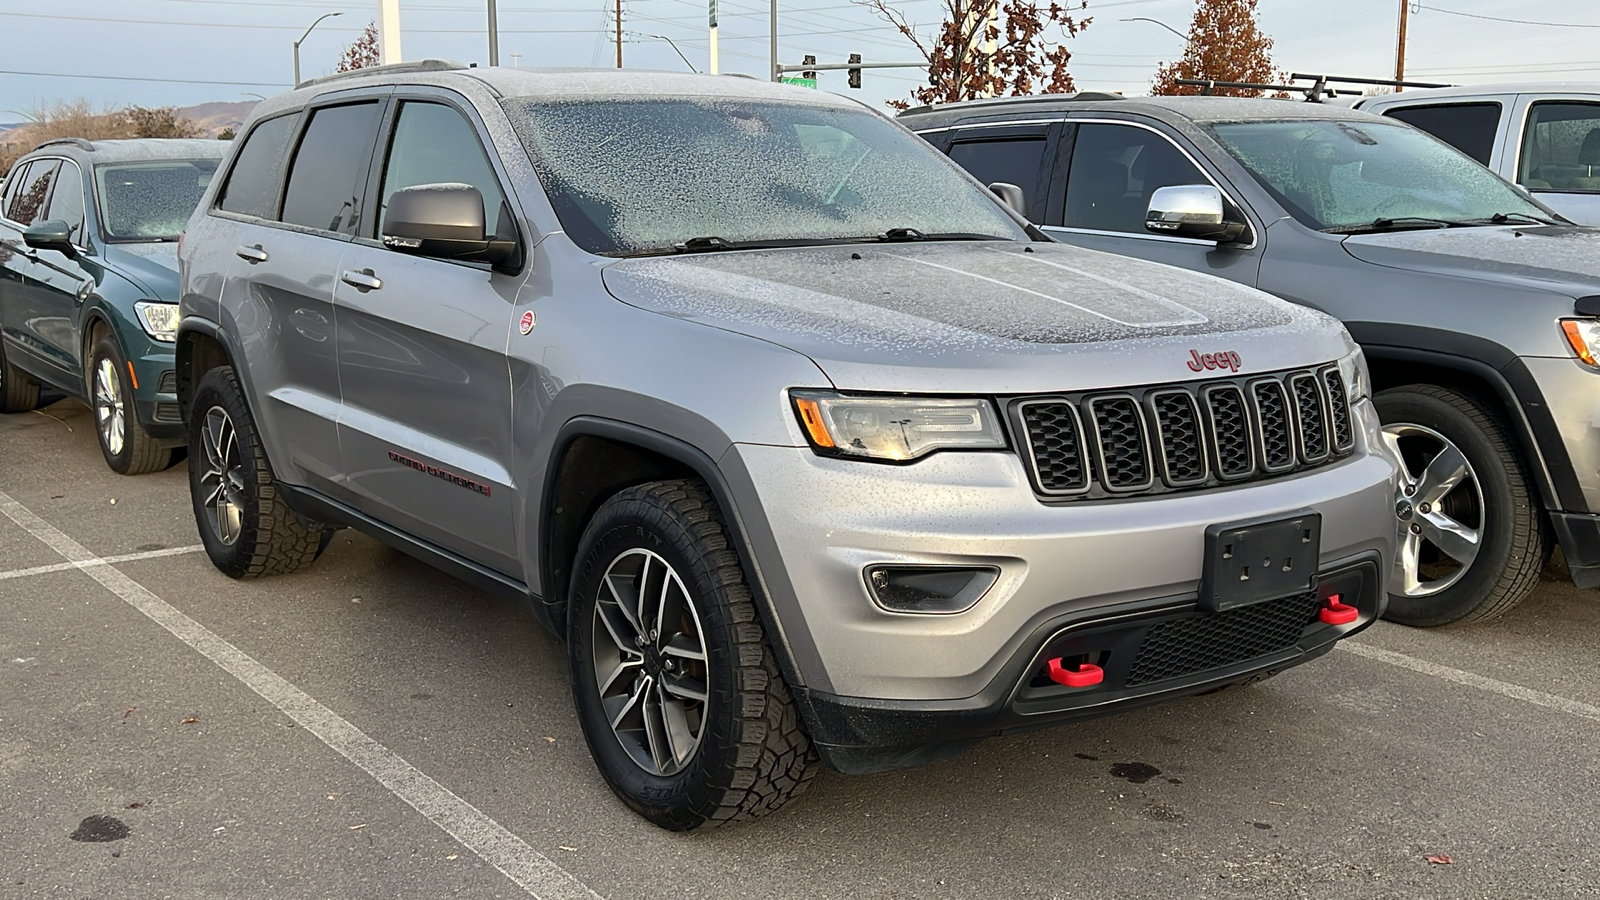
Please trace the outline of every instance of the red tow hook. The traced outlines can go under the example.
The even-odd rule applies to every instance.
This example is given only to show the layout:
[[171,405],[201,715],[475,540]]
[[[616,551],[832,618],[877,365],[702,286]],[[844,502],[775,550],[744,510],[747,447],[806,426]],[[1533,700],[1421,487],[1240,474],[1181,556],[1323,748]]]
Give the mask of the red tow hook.
[[1319,617],[1322,622],[1332,625],[1343,625],[1356,621],[1359,615],[1359,610],[1355,606],[1346,605],[1341,602],[1341,595],[1335,594],[1327,598],[1327,605],[1320,610]]
[[1048,659],[1048,674],[1053,681],[1069,687],[1078,688],[1091,686],[1102,682],[1104,673],[1101,667],[1090,663],[1082,663],[1074,670],[1070,670],[1062,665],[1062,658]]

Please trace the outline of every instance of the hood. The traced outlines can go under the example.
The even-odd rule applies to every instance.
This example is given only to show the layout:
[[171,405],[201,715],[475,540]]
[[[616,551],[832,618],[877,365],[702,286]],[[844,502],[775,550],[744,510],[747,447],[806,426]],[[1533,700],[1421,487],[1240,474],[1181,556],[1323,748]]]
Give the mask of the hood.
[[1574,297],[1600,293],[1600,229],[1577,226],[1506,226],[1434,229],[1351,236],[1342,242],[1347,252],[1358,260],[1385,267],[1548,289]]
[[992,242],[935,242],[759,250],[623,260],[604,269],[605,285],[615,297],[634,306],[772,342],[811,357],[840,389],[997,394],[1092,389],[1217,377],[1218,371],[1194,365],[1207,354],[1220,354],[1241,372],[1260,372],[1331,361],[1353,347],[1338,322],[1222,278],[1060,244]]
[[177,248],[176,242],[151,242],[147,243],[104,243],[102,257],[106,268],[123,276],[153,299],[175,302],[179,299]]

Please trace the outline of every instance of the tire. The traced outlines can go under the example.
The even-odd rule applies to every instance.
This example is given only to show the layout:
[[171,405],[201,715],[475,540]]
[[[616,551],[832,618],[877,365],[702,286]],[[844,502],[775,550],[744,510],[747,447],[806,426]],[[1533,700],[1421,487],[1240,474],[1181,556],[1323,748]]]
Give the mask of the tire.
[[97,439],[107,464],[113,471],[126,475],[138,475],[164,470],[172,464],[172,451],[159,445],[145,430],[138,417],[129,380],[125,377],[128,367],[120,347],[113,336],[108,333],[102,335],[93,348],[85,375],[91,411],[94,415]]
[[19,413],[33,410],[38,406],[41,388],[39,383],[30,376],[10,364],[6,357],[3,340],[0,340],[0,413]]
[[[751,593],[713,500],[699,481],[665,481],[632,487],[608,499],[593,516],[580,543],[568,615],[569,654],[576,708],[589,748],[605,781],[626,805],[660,827],[681,831],[757,817],[775,810],[803,791],[820,766],[757,618]],[[648,626],[654,596],[669,604],[659,629]],[[639,610],[637,594],[645,598],[644,629],[632,625]]]
[[[1495,410],[1467,395],[1433,385],[1414,385],[1382,391],[1373,398],[1384,427],[1384,441],[1402,457],[1406,470],[1396,497],[1396,522],[1400,544],[1390,582],[1387,619],[1411,626],[1432,626],[1488,620],[1505,613],[1532,593],[1552,549],[1551,532],[1532,488],[1530,474],[1503,419]],[[1439,488],[1450,481],[1437,475],[1457,471],[1461,477],[1441,494]],[[1431,475],[1425,466],[1437,460]],[[1440,528],[1441,522],[1461,528]],[[1475,533],[1476,541],[1463,540]]]
[[195,389],[189,425],[190,487],[197,525],[208,556],[217,568],[230,577],[238,579],[290,573],[314,561],[328,544],[329,529],[296,513],[288,505],[274,479],[242,391],[232,367],[219,367],[206,372]]

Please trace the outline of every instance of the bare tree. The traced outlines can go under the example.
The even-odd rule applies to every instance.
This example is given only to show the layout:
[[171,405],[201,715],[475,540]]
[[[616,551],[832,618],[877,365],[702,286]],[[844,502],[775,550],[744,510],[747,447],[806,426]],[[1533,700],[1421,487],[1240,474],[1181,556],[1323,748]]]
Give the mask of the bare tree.
[[9,169],[16,159],[45,141],[62,138],[80,138],[92,141],[137,138],[187,138],[200,136],[201,130],[191,121],[179,116],[177,107],[95,107],[86,99],[49,101],[38,105],[27,112],[29,123],[7,132],[4,148],[0,146],[0,174]]
[[[1067,93],[1076,88],[1067,67],[1072,54],[1061,41],[1075,36],[1090,24],[1091,18],[1074,16],[1088,6],[1086,0],[1062,2],[1052,0],[1044,7],[1036,0],[942,0],[944,21],[936,33],[925,37],[918,34],[915,26],[887,0],[855,0],[897,28],[928,61],[928,85],[912,91],[912,100],[924,104],[944,103],[981,97],[1032,94],[1041,88],[1048,93]],[[896,99],[889,104],[902,110],[910,104]]]
[[[1279,83],[1286,76],[1275,68],[1269,55],[1274,41],[1259,30],[1256,18],[1258,0],[1197,0],[1185,51],[1181,59],[1158,68],[1150,92],[1155,95],[1197,94],[1203,90],[1199,86],[1177,84],[1179,78],[1258,83]],[[1211,90],[1212,95],[1251,97],[1260,96],[1262,92],[1256,90],[1218,87]]]
[[378,65],[380,60],[378,31],[374,22],[369,22],[362,34],[344,51],[336,68],[336,72],[348,72]]
[[201,136],[201,130],[191,121],[179,116],[177,107],[172,106],[152,108],[133,106],[118,113],[126,122],[131,136],[138,138],[194,138]]

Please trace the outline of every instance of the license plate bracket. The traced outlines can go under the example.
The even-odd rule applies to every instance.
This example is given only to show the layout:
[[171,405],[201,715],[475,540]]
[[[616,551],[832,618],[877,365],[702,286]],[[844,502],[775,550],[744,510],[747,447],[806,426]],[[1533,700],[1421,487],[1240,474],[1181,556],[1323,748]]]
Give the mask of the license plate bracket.
[[1290,514],[1208,526],[1205,536],[1205,553],[1199,605],[1202,610],[1220,612],[1314,589],[1320,555],[1321,515],[1307,508]]

